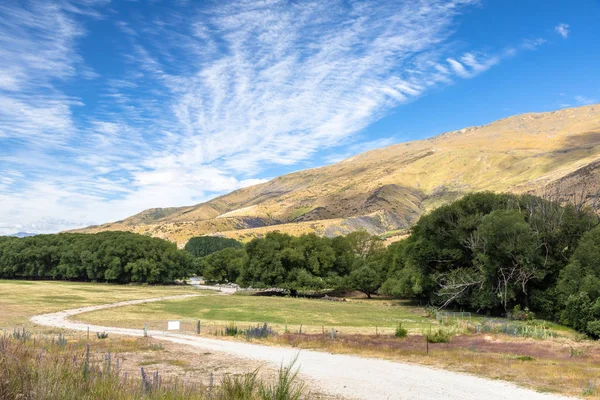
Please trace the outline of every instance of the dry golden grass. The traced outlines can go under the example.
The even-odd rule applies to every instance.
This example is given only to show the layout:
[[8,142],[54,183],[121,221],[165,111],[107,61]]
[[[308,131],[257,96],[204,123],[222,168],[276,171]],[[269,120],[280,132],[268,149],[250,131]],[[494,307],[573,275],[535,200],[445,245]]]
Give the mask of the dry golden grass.
[[[429,354],[426,354],[426,345],[422,336],[411,336],[406,339],[398,339],[384,336],[364,338],[340,336],[333,341],[326,335],[317,337],[306,335],[288,334],[268,339],[269,344],[280,346],[291,346],[303,349],[310,349],[342,354],[351,354],[417,364],[471,374],[492,379],[504,380],[539,391],[589,398],[600,398],[600,344],[591,341],[579,342],[567,339],[538,340],[508,337],[503,335],[482,335],[459,336],[451,340],[450,344],[429,344]],[[393,342],[401,342],[405,340],[413,343],[395,348],[388,343]]]

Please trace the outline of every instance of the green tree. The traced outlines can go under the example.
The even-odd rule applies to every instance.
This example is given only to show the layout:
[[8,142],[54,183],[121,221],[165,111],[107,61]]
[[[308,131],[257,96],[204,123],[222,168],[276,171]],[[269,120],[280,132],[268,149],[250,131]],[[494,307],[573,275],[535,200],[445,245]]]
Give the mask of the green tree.
[[202,273],[205,279],[222,283],[225,282],[236,282],[238,279],[247,260],[247,256],[244,249],[232,248],[225,248],[225,249],[215,252],[207,256],[202,259]]
[[594,300],[600,297],[600,226],[585,234],[580,241],[570,260],[569,264],[561,271],[558,286],[558,291],[562,298],[565,298],[572,294],[583,292],[587,293]]
[[[483,291],[479,293],[480,297],[484,292],[498,299],[506,312],[510,307],[510,303],[522,298],[527,302],[528,287],[531,281],[545,276],[544,261],[538,258],[541,246],[536,234],[525,220],[523,213],[515,210],[498,210],[492,212],[483,218],[480,226],[472,237],[469,245],[472,249],[474,254],[474,266],[479,269],[481,276],[479,280],[484,282]],[[485,301],[485,305],[493,304],[492,299],[488,297]],[[473,304],[473,306],[480,306],[484,304]]]
[[204,257],[218,251],[228,248],[236,248],[240,249],[243,248],[243,244],[233,239],[214,236],[200,236],[189,239],[184,248],[184,250],[196,257]]
[[372,265],[367,264],[363,266],[353,270],[348,277],[347,282],[348,287],[351,289],[357,290],[365,294],[370,299],[372,295],[377,293],[383,282],[383,278],[380,272]]

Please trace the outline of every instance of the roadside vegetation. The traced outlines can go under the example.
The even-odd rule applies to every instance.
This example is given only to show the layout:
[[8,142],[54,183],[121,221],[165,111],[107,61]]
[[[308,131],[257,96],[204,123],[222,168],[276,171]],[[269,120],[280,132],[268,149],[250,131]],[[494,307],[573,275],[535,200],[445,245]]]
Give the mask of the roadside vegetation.
[[224,375],[217,382],[212,375],[206,377],[204,382],[189,383],[176,378],[163,376],[157,371],[152,372],[148,367],[141,367],[137,374],[123,372],[123,361],[118,354],[108,352],[99,354],[92,351],[90,344],[82,341],[69,341],[60,335],[56,341],[54,336],[38,335],[16,331],[12,335],[0,337],[0,399],[60,400],[69,399],[92,399],[96,400],[121,399],[249,400],[298,400],[309,392],[297,378],[298,370],[293,364],[281,367],[275,379],[265,380],[258,377],[258,370],[240,375]]

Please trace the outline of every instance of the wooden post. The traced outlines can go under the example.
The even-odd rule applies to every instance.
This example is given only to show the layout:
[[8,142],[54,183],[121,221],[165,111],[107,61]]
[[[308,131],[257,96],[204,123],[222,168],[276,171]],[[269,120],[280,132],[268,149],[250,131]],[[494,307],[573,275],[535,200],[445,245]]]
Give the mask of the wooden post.
[[300,324],[299,331],[300,336],[302,333],[302,324]]
[[196,333],[199,335],[201,332],[201,321],[199,320],[198,319],[196,329]]
[[429,352],[429,342],[427,337],[425,337],[426,343],[426,353],[428,356]]

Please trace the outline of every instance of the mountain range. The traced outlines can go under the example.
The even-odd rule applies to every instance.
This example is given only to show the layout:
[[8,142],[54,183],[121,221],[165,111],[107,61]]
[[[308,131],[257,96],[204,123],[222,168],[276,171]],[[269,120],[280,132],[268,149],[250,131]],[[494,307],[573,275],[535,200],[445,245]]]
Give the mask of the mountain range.
[[36,235],[35,233],[23,232],[19,232],[12,234],[8,235],[8,236],[21,238],[34,236]]
[[278,177],[268,182],[244,188],[200,204],[183,207],[149,209],[123,220],[78,230],[82,232],[95,232],[109,230],[125,230],[167,239],[182,245],[192,236],[214,234],[245,241],[273,230],[294,234],[315,232],[321,235],[333,236],[361,229],[393,239],[400,237],[423,214],[438,206],[456,199],[469,192],[487,190],[499,192],[530,193],[558,198],[564,201],[588,197],[600,191],[600,104],[549,112],[524,114],[505,118],[483,126],[475,126],[445,133],[429,139],[398,144],[362,153],[332,165],[299,171]]

